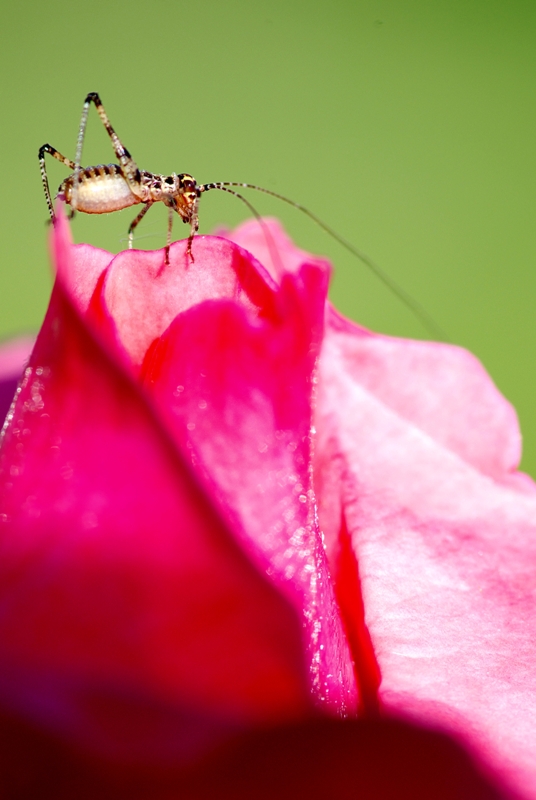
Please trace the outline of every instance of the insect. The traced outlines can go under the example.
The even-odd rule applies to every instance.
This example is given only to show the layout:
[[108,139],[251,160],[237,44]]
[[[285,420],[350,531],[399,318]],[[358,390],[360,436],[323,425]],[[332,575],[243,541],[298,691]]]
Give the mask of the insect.
[[[141,170],[119,138],[111,124],[98,94],[94,92],[87,94],[84,103],[77,141],[75,162],[64,156],[48,143],[39,148],[39,164],[47,205],[52,221],[55,217],[44,157],[47,153],[68,167],[73,172],[61,183],[56,196],[70,205],[72,210],[92,214],[108,213],[141,204],[142,208],[128,228],[128,246],[132,249],[135,230],[153,204],[161,201],[168,207],[168,224],[164,263],[169,264],[169,251],[171,243],[173,218],[175,212],[190,228],[186,252],[193,262],[192,244],[199,227],[198,209],[201,195],[211,190],[224,191],[242,200],[262,225],[261,216],[246,198],[230,187],[250,189],[273,196],[304,213],[364,264],[406,305],[433,335],[446,340],[446,336],[422,307],[378,265],[305,207],[276,192],[249,183],[225,181],[200,184],[188,173],[164,175]],[[110,138],[118,163],[105,165],[81,167],[81,158],[90,104],[93,103]]]

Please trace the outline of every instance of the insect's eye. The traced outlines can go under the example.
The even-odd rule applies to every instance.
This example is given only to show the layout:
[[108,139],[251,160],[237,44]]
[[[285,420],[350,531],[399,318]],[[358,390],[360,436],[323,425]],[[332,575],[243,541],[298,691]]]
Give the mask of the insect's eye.
[[168,185],[173,185],[174,181],[175,180],[171,177],[167,177],[166,176],[165,181]]
[[196,183],[192,176],[184,174],[178,177],[182,180],[181,181],[182,187],[184,191],[191,191],[196,189]]

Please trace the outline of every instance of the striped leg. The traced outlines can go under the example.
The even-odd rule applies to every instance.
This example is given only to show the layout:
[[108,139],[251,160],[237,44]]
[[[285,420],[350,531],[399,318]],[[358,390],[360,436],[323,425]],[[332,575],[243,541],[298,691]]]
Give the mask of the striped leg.
[[187,249],[187,253],[193,263],[195,260],[192,251],[192,246],[194,238],[198,231],[199,227],[198,209],[199,203],[199,197],[197,197],[194,208],[191,220],[190,233],[188,239]]
[[165,265],[168,266],[170,262],[169,261],[169,254],[171,242],[172,235],[173,215],[175,210],[173,206],[170,205],[168,209],[168,223],[166,244],[165,251]]
[[93,92],[88,94],[84,102],[77,141],[75,164],[75,177],[74,184],[75,190],[78,183],[78,175],[81,165],[82,151],[90,104],[94,103],[100,118],[111,140],[113,148],[120,165],[123,176],[129,184],[139,184],[140,175],[138,167],[132,158],[129,152],[124,146],[113,128],[108,118],[99,96],[98,93]]
[[134,230],[138,225],[141,221],[153,203],[147,202],[142,209],[130,225],[128,231],[128,245],[129,249],[132,249],[133,245]]
[[49,144],[47,143],[42,146],[39,150],[39,161],[42,180],[44,190],[49,213],[52,220],[55,218],[53,206],[46,169],[45,158],[45,154],[47,153],[64,164],[72,170],[74,170],[75,166],[74,162],[64,156]]

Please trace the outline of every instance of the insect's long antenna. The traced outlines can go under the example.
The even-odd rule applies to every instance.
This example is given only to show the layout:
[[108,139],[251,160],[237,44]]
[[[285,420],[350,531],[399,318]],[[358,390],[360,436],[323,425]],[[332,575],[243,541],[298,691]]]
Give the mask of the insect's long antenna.
[[[283,272],[284,268],[277,248],[268,227],[260,214],[246,198],[237,192],[227,188],[230,185],[238,185],[240,184],[209,183],[197,187],[200,194],[214,189],[226,192],[240,199],[248,208],[260,225],[265,237],[270,253],[274,267],[278,267],[278,271]],[[250,188],[247,184],[245,188]]]
[[251,184],[239,182],[230,182],[226,181],[207,185],[211,188],[222,188],[230,186],[235,186],[259,191],[274,197],[296,208],[311,219],[342,246],[366,265],[388,288],[395,296],[410,309],[415,316],[434,338],[438,338],[449,343],[449,337],[437,324],[424,308],[376,263],[368,256],[349,242],[307,208],[300,204],[276,192]]

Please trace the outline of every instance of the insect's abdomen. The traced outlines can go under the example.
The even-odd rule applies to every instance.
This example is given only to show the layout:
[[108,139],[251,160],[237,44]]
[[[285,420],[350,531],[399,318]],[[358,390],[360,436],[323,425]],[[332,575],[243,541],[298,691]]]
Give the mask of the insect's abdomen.
[[[79,182],[76,197],[76,209],[82,212],[92,214],[107,213],[123,209],[140,202],[130,189],[118,165],[99,166],[82,169],[79,174]],[[74,173],[61,184],[58,194],[63,194],[67,203],[71,205],[74,181]]]

